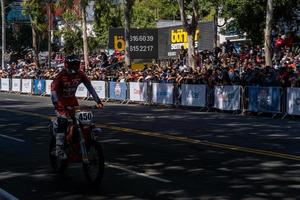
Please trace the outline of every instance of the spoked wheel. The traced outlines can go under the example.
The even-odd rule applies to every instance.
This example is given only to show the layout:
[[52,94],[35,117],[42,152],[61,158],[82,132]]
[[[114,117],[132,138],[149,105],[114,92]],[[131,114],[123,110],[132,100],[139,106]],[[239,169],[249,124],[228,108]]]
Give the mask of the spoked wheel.
[[63,174],[66,169],[68,165],[68,161],[66,160],[62,160],[58,158],[57,157],[55,153],[56,149],[56,138],[53,136],[51,136],[51,139],[49,147],[49,153],[50,163],[55,173]]
[[85,176],[90,184],[94,185],[98,185],[101,183],[104,173],[104,158],[102,146],[98,143],[94,142],[92,143],[91,143],[87,150],[88,156],[89,164],[87,164],[83,163],[83,168]]

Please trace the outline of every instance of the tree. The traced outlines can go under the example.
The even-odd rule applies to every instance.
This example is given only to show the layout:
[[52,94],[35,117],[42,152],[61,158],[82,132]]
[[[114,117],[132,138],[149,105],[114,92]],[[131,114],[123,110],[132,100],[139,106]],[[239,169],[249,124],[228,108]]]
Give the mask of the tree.
[[66,55],[75,54],[77,54],[82,51],[83,44],[81,28],[77,25],[78,20],[78,16],[77,15],[73,10],[74,9],[69,8],[64,11],[62,15],[62,18],[64,26],[56,34],[63,37],[64,41],[64,46],[63,50]]
[[[220,15],[226,19],[232,18],[234,21],[231,22],[235,27],[242,32],[246,32],[249,39],[251,39],[254,44],[262,44],[263,40],[263,33],[265,28],[266,18],[267,4],[267,0],[213,0],[218,3],[220,10]],[[290,21],[295,15],[295,11],[297,8],[297,0],[273,0],[273,21],[277,21],[283,19],[286,21]]]
[[271,39],[272,22],[273,16],[273,0],[268,0],[267,2],[266,17],[266,21],[265,38],[265,52],[266,66],[272,66],[272,56]]
[[85,69],[88,69],[89,67],[89,56],[88,41],[87,32],[86,17],[87,13],[86,12],[86,8],[88,5],[88,0],[80,0],[80,4],[81,18],[82,34],[83,44],[83,51],[84,57]]
[[2,38],[1,36],[2,46],[1,44],[2,48],[1,67],[1,69],[5,67],[5,61],[6,45],[6,20],[5,22],[6,13],[5,11],[8,6],[11,2],[11,0],[0,0],[1,8],[1,26],[2,34],[1,32]]
[[176,0],[171,1],[169,0],[141,0],[135,2],[132,8],[132,14],[131,23],[133,27],[144,28],[152,28],[156,27],[156,22],[161,19],[168,20],[173,20],[180,19],[180,14],[177,2]]
[[5,1],[3,0],[1,0],[1,17],[2,21],[1,19],[2,25],[2,55],[1,60],[2,60],[1,64],[1,68],[2,70],[5,66],[5,60],[6,44],[6,37],[5,33],[6,29],[5,20]]
[[108,0],[103,0],[105,1],[97,1],[95,2],[94,11],[95,16],[94,17],[94,26],[93,26],[96,37],[95,41],[96,40],[100,47],[106,48],[108,46],[108,42],[109,28],[114,28],[123,26],[122,25],[124,20],[123,13],[120,6]]
[[189,8],[191,9],[189,13],[191,14],[191,19],[188,19],[188,11],[187,13],[188,7],[189,6],[186,0],[178,0],[178,3],[180,11],[181,20],[184,27],[188,35],[188,65],[193,68],[195,67],[194,55],[195,53],[195,42],[194,38],[198,24],[199,19],[199,15],[198,10],[199,12],[198,2],[195,1],[197,0],[192,0],[191,5]]
[[[37,66],[39,66],[39,55],[38,57],[39,51],[39,44],[40,38],[42,34],[46,29],[47,31],[46,16],[45,18],[46,11],[45,13],[46,2],[42,0],[28,0],[23,2],[23,5],[25,8],[23,12],[24,14],[28,14],[30,18],[32,35],[32,45],[34,52],[34,60]],[[48,38],[49,41],[52,38]]]
[[127,67],[131,65],[130,51],[129,42],[130,34],[129,36],[130,24],[130,19],[131,15],[132,7],[134,3],[134,0],[123,0],[124,8],[124,18],[125,40],[125,64]]
[[[138,0],[140,1],[135,0],[132,6],[130,16],[130,23],[131,27],[140,28],[152,28],[156,26],[156,21],[161,19],[170,20],[176,20],[180,19],[180,15],[178,5],[176,0]],[[94,23],[94,28],[96,39],[101,47],[107,47],[108,42],[108,38],[109,28],[124,27],[124,11],[119,4],[114,1],[110,0],[104,0],[102,1],[95,1],[94,14],[95,14]]]

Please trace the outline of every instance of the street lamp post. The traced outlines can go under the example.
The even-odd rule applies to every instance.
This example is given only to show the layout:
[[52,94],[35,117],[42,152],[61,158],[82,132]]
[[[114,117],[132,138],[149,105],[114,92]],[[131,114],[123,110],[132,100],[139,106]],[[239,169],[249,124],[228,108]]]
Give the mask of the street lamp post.
[[4,69],[5,65],[5,60],[6,44],[6,33],[5,29],[6,25],[5,20],[5,0],[1,0],[1,10],[2,26],[2,53],[1,66],[1,70]]

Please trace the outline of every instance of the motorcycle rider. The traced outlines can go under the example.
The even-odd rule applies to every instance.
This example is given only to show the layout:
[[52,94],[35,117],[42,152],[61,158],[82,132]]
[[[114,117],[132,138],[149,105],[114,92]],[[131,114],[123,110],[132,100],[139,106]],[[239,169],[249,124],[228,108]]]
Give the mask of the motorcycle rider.
[[67,130],[68,126],[68,118],[69,116],[68,111],[68,107],[79,106],[78,101],[75,95],[78,86],[83,83],[90,93],[97,104],[96,107],[100,109],[104,107],[101,101],[91,83],[91,82],[84,72],[80,70],[80,58],[75,55],[70,55],[65,58],[64,63],[64,69],[56,76],[51,85],[51,99],[56,111],[57,115],[56,143],[56,156],[61,159],[67,159],[67,156],[64,150],[64,144],[65,134]]

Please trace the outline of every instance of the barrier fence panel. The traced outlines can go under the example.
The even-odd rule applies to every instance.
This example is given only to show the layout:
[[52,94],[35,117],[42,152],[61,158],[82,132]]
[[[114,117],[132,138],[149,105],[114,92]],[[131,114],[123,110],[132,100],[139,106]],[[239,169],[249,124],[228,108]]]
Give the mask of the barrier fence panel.
[[153,103],[166,104],[173,104],[174,100],[173,96],[174,86],[173,84],[163,83],[152,83],[152,97]]
[[148,95],[148,90],[147,83],[137,82],[130,82],[129,85],[129,98],[131,101],[146,102],[148,98],[147,93]]
[[300,88],[287,88],[286,105],[286,110],[289,115],[300,115]]
[[76,97],[84,98],[88,97],[88,91],[84,84],[82,82],[78,87],[75,94]]
[[126,100],[127,96],[126,93],[127,95],[127,84],[124,82],[109,82],[109,98],[115,100]]
[[33,89],[32,85],[33,87],[32,83],[32,79],[22,79],[22,88],[21,92],[24,93],[32,93],[32,87]]
[[13,78],[11,83],[12,83],[11,91],[14,92],[21,92],[21,79],[19,79]]
[[281,111],[281,95],[282,89],[278,87],[261,87],[251,86],[246,88],[248,88],[248,94],[249,100],[248,107],[248,111],[257,112],[276,113],[280,113]]
[[8,78],[1,78],[1,91],[4,91],[9,92],[10,90],[10,83],[9,85],[10,81]]
[[241,108],[241,87],[239,86],[216,86],[214,90],[214,107],[219,109],[222,110],[233,111],[240,110]]
[[41,95],[45,93],[45,90],[46,84],[45,80],[39,79],[38,80],[34,80],[33,93],[36,95]]
[[[150,100],[154,103],[163,104],[174,104],[174,85],[166,83],[153,83],[131,82],[127,83],[123,82],[108,82],[108,84],[104,81],[92,81],[92,84],[100,98],[104,99],[107,97],[114,100],[127,100],[143,102]],[[287,88],[286,92],[286,96],[282,96],[283,92],[283,89],[278,87],[266,87],[250,86],[245,88],[244,96],[248,99],[247,110],[254,112],[279,113],[286,111],[287,114],[292,115],[300,115],[300,88]],[[12,92],[32,93],[40,95],[41,94],[51,95],[51,86],[52,80],[42,80],[22,79],[12,78],[14,79],[5,78],[1,78],[0,83],[1,91]],[[237,111],[241,109],[241,86],[218,86],[211,90],[214,91],[212,96],[214,107],[223,110]],[[186,106],[195,106],[204,107],[209,104],[208,99],[209,91],[206,85],[197,85],[183,84],[181,87],[181,105]],[[84,84],[80,84],[77,89],[76,93],[76,97],[88,97],[88,92]]]
[[186,106],[193,106],[204,107],[207,105],[206,102],[206,85],[194,85],[185,84],[181,85],[181,105]]
[[51,84],[53,80],[46,80],[45,85],[45,94],[47,95],[51,95]]
[[106,82],[104,81],[91,81],[92,85],[94,88],[99,97],[99,98],[104,99],[107,97],[106,92]]

